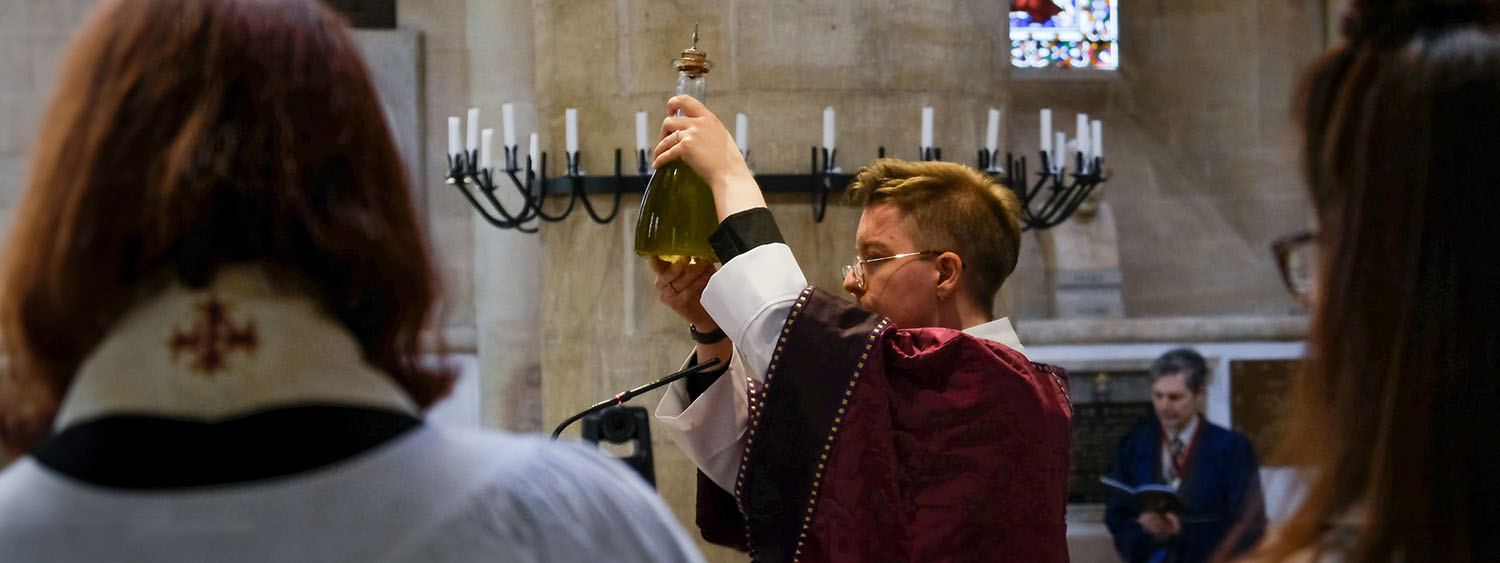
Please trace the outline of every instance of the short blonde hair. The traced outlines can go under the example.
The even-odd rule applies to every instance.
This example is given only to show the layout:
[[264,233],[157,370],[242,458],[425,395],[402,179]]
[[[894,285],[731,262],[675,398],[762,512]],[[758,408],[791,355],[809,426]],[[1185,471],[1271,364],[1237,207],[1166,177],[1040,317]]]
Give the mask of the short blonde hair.
[[893,159],[879,159],[861,168],[846,192],[847,199],[866,207],[882,203],[893,203],[903,213],[908,235],[924,250],[946,250],[955,252],[963,261],[972,296],[981,306],[992,310],[995,295],[1016,266],[1020,243],[1020,202],[1014,193],[985,174],[968,166],[945,162],[912,162]]

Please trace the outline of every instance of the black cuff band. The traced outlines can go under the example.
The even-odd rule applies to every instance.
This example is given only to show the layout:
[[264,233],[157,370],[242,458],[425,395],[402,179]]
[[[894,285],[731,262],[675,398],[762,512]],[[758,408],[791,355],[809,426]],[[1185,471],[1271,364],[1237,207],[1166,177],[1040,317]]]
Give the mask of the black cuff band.
[[[717,379],[728,371],[728,364],[726,363],[713,367],[706,371],[693,374],[688,376],[685,381],[686,389],[690,402],[694,401],[712,385]],[[697,364],[698,360],[696,354],[689,360],[689,364]]]
[[735,257],[763,244],[786,243],[768,208],[758,207],[736,213],[725,218],[710,237],[709,241],[721,263],[727,263]]
[[727,336],[720,326],[712,331],[705,333],[700,332],[691,323],[689,326],[691,337],[696,343],[703,344],[713,344],[724,340]]

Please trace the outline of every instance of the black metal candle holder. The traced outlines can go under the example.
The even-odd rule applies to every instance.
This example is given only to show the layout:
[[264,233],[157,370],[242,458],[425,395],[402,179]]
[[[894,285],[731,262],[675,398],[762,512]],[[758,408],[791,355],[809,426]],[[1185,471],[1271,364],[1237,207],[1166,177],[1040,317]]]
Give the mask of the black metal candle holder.
[[[1065,166],[1053,166],[1046,151],[1039,153],[1040,170],[1034,183],[1027,182],[1027,163],[1025,157],[1016,158],[1010,153],[1006,153],[1006,166],[998,169],[994,164],[999,154],[981,149],[978,160],[979,169],[998,179],[1018,196],[1021,204],[1022,230],[1045,230],[1065,222],[1098,186],[1109,179],[1103,168],[1103,157],[1086,158],[1082,152],[1075,152],[1074,172],[1069,172]],[[1040,202],[1040,208],[1033,208],[1033,202]],[[1045,197],[1037,198],[1045,193]]]
[[[623,171],[621,149],[615,149],[613,175],[587,176],[580,171],[580,153],[568,153],[565,173],[559,177],[548,177],[548,153],[541,153],[537,164],[528,159],[521,168],[517,146],[506,146],[504,169],[493,170],[477,167],[477,150],[449,155],[447,183],[456,187],[487,223],[499,228],[535,234],[542,223],[562,221],[572,214],[579,202],[592,221],[606,225],[618,215],[621,198],[624,193],[645,193],[651,171],[645,150],[636,150],[637,167],[633,174]],[[1026,157],[1016,158],[1007,152],[1004,168],[997,167],[998,151],[979,150],[977,166],[1015,192],[1022,204],[1022,230],[1049,229],[1067,220],[1099,185],[1108,179],[1102,168],[1102,157],[1087,158],[1076,152],[1074,171],[1052,166],[1047,152],[1040,153],[1040,170],[1034,183],[1028,182]],[[764,193],[810,193],[813,220],[820,223],[825,217],[829,197],[837,186],[847,185],[854,177],[836,167],[837,149],[811,147],[809,174],[758,174],[754,177]],[[497,197],[502,172],[522,201],[520,211],[512,212]],[[613,195],[609,212],[601,214],[588,199],[592,195]],[[548,197],[567,195],[568,201],[559,213],[545,210]],[[942,160],[940,147],[921,147],[921,160]],[[885,146],[879,147],[878,157],[885,158]]]
[[[638,151],[638,173],[630,177],[622,173],[621,151],[617,149],[614,156],[614,175],[606,177],[585,177],[579,170],[579,156],[577,152],[567,155],[566,173],[560,178],[548,178],[548,154],[540,153],[540,163],[532,163],[529,155],[524,170],[518,164],[518,146],[506,146],[506,168],[495,172],[478,167],[476,150],[449,156],[448,184],[455,186],[488,223],[500,229],[513,229],[527,233],[535,233],[542,222],[556,222],[568,218],[580,201],[589,218],[600,224],[608,223],[618,214],[621,197],[625,192],[643,192],[646,181],[644,151]],[[498,189],[496,172],[503,172],[522,199],[521,211],[513,213],[494,195]],[[613,202],[607,214],[598,213],[587,196],[594,193],[613,193]],[[550,195],[568,195],[568,203],[560,213],[548,213],[543,205]],[[600,178],[612,181],[608,190],[600,190],[594,186]],[[477,193],[490,204],[488,209],[473,192]]]

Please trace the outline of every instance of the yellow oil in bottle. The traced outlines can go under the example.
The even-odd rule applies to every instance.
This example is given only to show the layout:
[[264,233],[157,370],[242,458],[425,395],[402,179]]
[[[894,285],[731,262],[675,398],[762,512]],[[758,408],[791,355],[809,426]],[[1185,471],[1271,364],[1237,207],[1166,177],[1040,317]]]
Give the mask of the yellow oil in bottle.
[[644,194],[635,233],[635,252],[642,256],[654,256],[669,262],[686,259],[716,262],[717,258],[708,242],[709,237],[718,225],[712,191],[705,182],[685,162],[674,161],[655,171]]
[[[707,240],[718,225],[712,191],[704,180],[684,162],[677,160],[667,164],[653,173],[643,197],[635,232],[635,250],[638,255],[658,258],[670,262],[681,260],[716,262],[717,258]],[[712,66],[705,53],[697,48],[698,34],[695,26],[692,46],[682,52],[682,58],[673,61],[677,74],[677,93],[690,95],[703,102],[706,91],[706,76]]]

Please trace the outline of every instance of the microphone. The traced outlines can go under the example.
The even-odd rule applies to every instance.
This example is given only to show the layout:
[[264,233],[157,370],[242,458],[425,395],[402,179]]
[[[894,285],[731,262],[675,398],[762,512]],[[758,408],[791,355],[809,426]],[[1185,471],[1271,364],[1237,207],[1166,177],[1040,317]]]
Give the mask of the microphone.
[[620,393],[609,399],[603,400],[562,422],[551,435],[551,439],[556,440],[568,425],[590,414],[612,406],[619,405],[639,395],[678,380],[703,371],[720,363],[717,358],[713,358],[662,378],[655,381]]

